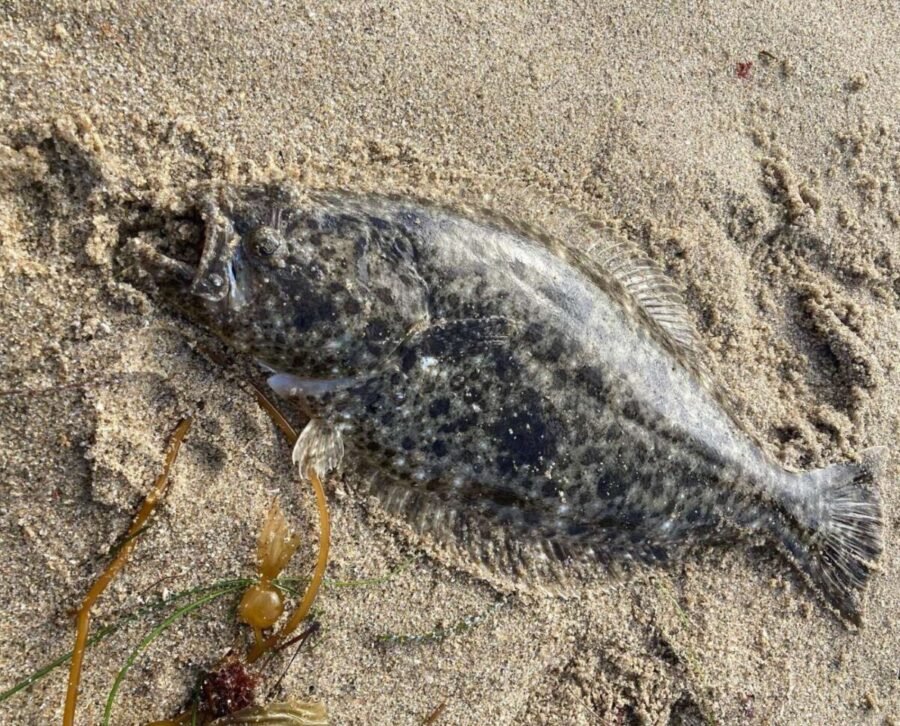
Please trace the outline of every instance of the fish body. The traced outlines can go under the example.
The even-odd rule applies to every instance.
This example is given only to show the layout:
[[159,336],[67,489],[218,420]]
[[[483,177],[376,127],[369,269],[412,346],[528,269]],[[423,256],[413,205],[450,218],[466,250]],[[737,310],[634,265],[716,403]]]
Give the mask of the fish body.
[[469,553],[490,569],[518,574],[615,561],[667,561],[698,547],[756,536],[780,549],[844,617],[858,619],[860,593],[880,552],[881,508],[869,488],[872,466],[848,463],[813,472],[790,472],[771,460],[736,422],[723,395],[705,370],[691,327],[671,286],[644,260],[630,260],[610,245],[588,252],[495,216],[452,210],[412,200],[337,192],[303,193],[288,185],[229,189],[207,198],[200,212],[204,229],[202,255],[179,261],[148,252],[160,289],[191,317],[273,371],[272,386],[279,394],[301,396],[315,417],[307,436],[306,460],[337,464],[341,447],[343,468],[388,510],[444,545]]

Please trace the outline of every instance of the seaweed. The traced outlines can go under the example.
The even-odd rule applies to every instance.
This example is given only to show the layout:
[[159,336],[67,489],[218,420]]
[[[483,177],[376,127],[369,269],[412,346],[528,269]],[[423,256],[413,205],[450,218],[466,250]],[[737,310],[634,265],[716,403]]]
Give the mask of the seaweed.
[[72,654],[66,699],[63,717],[63,726],[74,726],[74,721],[83,661],[88,639],[91,609],[96,601],[125,564],[148,520],[168,489],[170,471],[177,457],[180,447],[190,428],[192,421],[189,417],[179,423],[170,440],[164,466],[134,519],[121,546],[113,559],[100,575],[86,595],[79,610],[77,618],[76,639]]
[[[186,710],[172,719],[154,722],[158,726],[181,724],[211,724],[278,723],[314,724],[327,723],[324,706],[294,700],[271,702],[284,673],[269,690],[268,705],[251,705],[256,697],[255,688],[276,653],[296,644],[297,650],[289,661],[287,669],[308,639],[321,628],[316,620],[299,635],[293,635],[309,614],[321,588],[374,587],[387,582],[416,562],[417,556],[410,557],[383,576],[353,580],[326,580],[324,576],[328,558],[330,523],[324,489],[318,473],[312,467],[305,472],[315,494],[320,521],[319,546],[315,569],[310,577],[286,577],[280,576],[299,544],[299,537],[290,529],[277,501],[273,502],[264,521],[257,542],[256,577],[232,577],[160,597],[148,604],[124,613],[89,636],[90,612],[93,604],[124,565],[153,512],[167,491],[171,470],[192,419],[181,420],[170,439],[162,471],[107,566],[86,595],[79,612],[76,645],[70,652],[64,653],[0,693],[0,703],[26,689],[71,660],[64,725],[74,723],[78,687],[85,652],[132,622],[164,614],[131,651],[116,674],[105,703],[101,724],[108,726],[120,690],[130,670],[153,644],[181,620],[226,597],[236,597],[238,619],[254,628],[254,642],[244,657],[231,652],[199,680]],[[259,390],[255,388],[260,404],[292,443],[298,435],[277,408]],[[286,595],[301,599],[280,630],[264,636],[282,617]],[[265,654],[270,656],[255,673],[250,667]]]

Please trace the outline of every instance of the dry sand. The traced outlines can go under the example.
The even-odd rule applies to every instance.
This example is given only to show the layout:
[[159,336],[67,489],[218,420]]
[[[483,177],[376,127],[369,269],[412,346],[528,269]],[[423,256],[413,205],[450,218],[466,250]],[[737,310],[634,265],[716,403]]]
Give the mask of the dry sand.
[[[7,2],[0,9],[0,543],[0,687],[5,687],[69,647],[72,611],[102,565],[160,465],[165,438],[180,414],[198,416],[166,502],[123,574],[100,601],[95,623],[105,623],[153,598],[252,569],[252,545],[263,512],[276,492],[308,540],[291,569],[306,573],[312,562],[315,523],[310,494],[296,485],[285,446],[246,390],[247,362],[211,363],[198,332],[117,278],[112,263],[123,199],[150,198],[161,205],[177,203],[180,188],[196,180],[285,174],[311,184],[420,190],[446,197],[492,193],[516,215],[515,201],[540,199],[586,212],[649,252],[683,289],[717,375],[735,393],[741,420],[779,459],[792,466],[821,466],[879,444],[891,452],[881,487],[887,528],[882,568],[871,581],[863,630],[851,631],[826,612],[776,556],[745,546],[615,580],[603,577],[566,600],[536,595],[505,599],[457,567],[423,555],[385,583],[326,589],[316,607],[326,632],[296,659],[279,692],[324,700],[337,724],[417,724],[444,702],[438,724],[900,724],[900,569],[897,434],[900,409],[900,10],[896,3],[772,2],[660,9],[653,0],[624,3],[383,3],[59,1]],[[125,682],[111,722],[124,725],[173,714],[186,699],[199,670],[221,656],[238,634],[224,601],[186,620],[150,647]],[[332,494],[334,529],[331,579],[378,578],[422,550],[339,486]],[[151,624],[141,620],[88,652],[79,723],[98,723],[113,675]],[[0,705],[2,724],[59,722],[66,675],[59,671]],[[474,619],[475,624],[442,640],[378,644],[378,635],[423,633]]]

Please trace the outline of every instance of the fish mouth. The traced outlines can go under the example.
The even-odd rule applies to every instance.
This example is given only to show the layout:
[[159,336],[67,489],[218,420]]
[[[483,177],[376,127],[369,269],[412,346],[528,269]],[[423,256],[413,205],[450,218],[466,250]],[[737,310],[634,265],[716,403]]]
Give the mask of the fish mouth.
[[196,278],[205,242],[205,224],[199,214],[167,220],[142,229],[128,238],[125,250],[144,278],[149,277],[160,289],[174,289],[188,291]]
[[183,217],[159,230],[149,239],[142,235],[129,240],[141,270],[152,278],[158,288],[192,294],[213,303],[227,301],[232,308],[241,302],[236,276],[236,267],[240,237],[235,232],[231,223],[212,202],[207,202],[191,216]]
[[167,254],[166,248],[158,248],[152,243],[140,238],[133,238],[129,245],[136,257],[141,270],[149,274],[159,287],[174,287],[189,288],[194,280],[197,270],[196,266],[173,255]]

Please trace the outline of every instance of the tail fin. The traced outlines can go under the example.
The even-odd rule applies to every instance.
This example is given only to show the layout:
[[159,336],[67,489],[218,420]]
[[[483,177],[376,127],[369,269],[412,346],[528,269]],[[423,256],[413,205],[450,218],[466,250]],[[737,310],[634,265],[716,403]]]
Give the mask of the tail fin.
[[843,617],[858,625],[861,619],[861,596],[882,549],[882,512],[877,495],[871,488],[874,479],[881,469],[884,448],[866,450],[859,463],[842,463],[800,475],[809,486],[803,512],[797,517],[796,526],[778,533],[796,565],[832,607],[838,610]]

